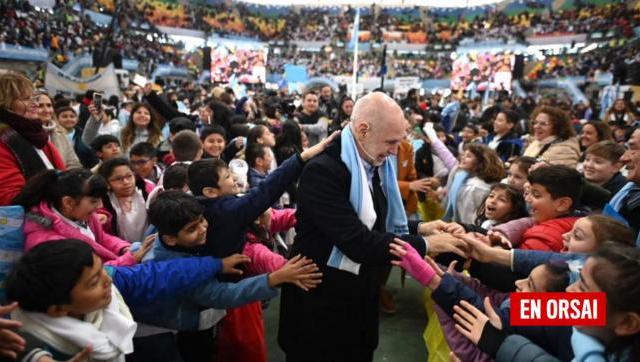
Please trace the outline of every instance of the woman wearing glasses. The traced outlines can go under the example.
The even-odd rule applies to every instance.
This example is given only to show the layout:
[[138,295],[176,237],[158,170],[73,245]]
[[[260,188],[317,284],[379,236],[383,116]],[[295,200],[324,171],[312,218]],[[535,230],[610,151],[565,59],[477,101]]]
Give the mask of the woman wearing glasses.
[[32,82],[23,75],[15,73],[7,73],[0,76],[0,181],[0,206],[9,205],[25,185],[26,180],[47,169],[54,169],[65,170],[64,162],[58,151],[50,141],[47,133],[43,128],[38,115],[38,97],[34,97]]
[[575,131],[568,114],[558,108],[547,106],[541,106],[533,112],[531,127],[533,140],[524,152],[524,156],[532,157],[550,164],[557,165],[564,165],[573,168],[577,166],[580,155],[580,147],[577,139],[575,136]]

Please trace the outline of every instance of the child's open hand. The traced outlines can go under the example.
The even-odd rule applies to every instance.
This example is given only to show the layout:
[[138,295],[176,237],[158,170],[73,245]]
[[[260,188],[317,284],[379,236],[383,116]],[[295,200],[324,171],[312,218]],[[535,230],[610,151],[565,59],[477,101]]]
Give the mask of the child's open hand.
[[141,246],[137,251],[133,253],[133,255],[137,262],[140,263],[144,257],[152,248],[156,239],[158,234],[154,233],[146,237]]
[[[269,285],[272,287],[278,286],[284,283],[290,283],[295,284],[305,290],[308,290],[308,285],[315,283],[316,285],[321,281],[322,273],[318,272],[319,270],[318,266],[312,260],[300,255],[297,255],[291,259],[282,267],[269,275]],[[295,283],[299,281],[304,281],[304,283]]]
[[432,182],[429,178],[425,178],[421,179],[415,180],[409,183],[409,189],[413,191],[420,192],[427,192],[432,189],[431,188]]
[[316,278],[314,279],[305,279],[299,280],[293,283],[293,284],[297,286],[301,289],[305,291],[309,291],[309,289],[312,289],[322,282],[321,278]]
[[456,322],[455,328],[462,334],[475,344],[477,345],[481,337],[487,321],[497,329],[502,330],[502,323],[499,317],[493,308],[488,297],[485,297],[484,302],[484,306],[486,314],[481,311],[471,304],[466,301],[461,301],[460,304],[453,307],[454,313],[453,317]]
[[[25,339],[11,330],[16,330],[22,327],[22,323],[18,321],[2,318],[0,318],[0,356],[8,357],[13,360],[13,359],[17,358],[17,353],[22,352],[26,345]],[[0,306],[0,315],[7,315],[18,308],[18,302],[13,303],[8,305]]]
[[[427,256],[425,256],[424,260],[432,267],[438,276],[442,277],[445,273],[445,272],[431,257]],[[446,271],[446,273],[450,273],[451,274],[454,270],[455,272],[455,267],[459,261],[455,260],[449,264],[449,265]]]
[[470,257],[480,262],[488,262],[492,261],[491,255],[492,253],[492,249],[490,245],[487,245],[487,243],[478,237],[472,234],[466,234],[459,237],[467,244]]
[[450,222],[445,225],[444,232],[449,233],[455,236],[457,236],[466,233],[466,231],[463,226],[455,222]]
[[222,259],[223,268],[222,269],[222,273],[227,274],[231,274],[242,275],[243,271],[235,267],[241,264],[250,263],[251,259],[247,256],[242,254],[234,254],[230,256]]
[[509,239],[506,238],[502,233],[495,231],[489,231],[487,235],[489,240],[490,241],[492,246],[496,245],[508,250],[512,249],[514,247],[513,246]]
[[436,270],[423,260],[416,250],[409,244],[397,238],[390,244],[390,253],[395,256],[401,259],[400,261],[396,260],[392,260],[392,264],[403,268],[415,279],[423,285],[431,287],[430,283],[437,274]]

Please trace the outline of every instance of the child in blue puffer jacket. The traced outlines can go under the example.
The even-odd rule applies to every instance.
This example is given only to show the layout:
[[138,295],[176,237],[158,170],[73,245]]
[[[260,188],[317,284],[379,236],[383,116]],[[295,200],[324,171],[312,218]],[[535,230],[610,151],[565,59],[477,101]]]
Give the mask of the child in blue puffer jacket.
[[36,246],[21,258],[16,264],[6,280],[6,291],[8,300],[18,302],[20,307],[11,314],[12,319],[19,321],[22,325],[19,332],[28,343],[17,360],[32,362],[46,356],[59,360],[66,360],[77,354],[89,354],[90,360],[113,361],[124,361],[124,356],[134,351],[132,340],[137,327],[127,304],[151,304],[163,300],[169,300],[189,292],[215,277],[221,270],[221,260],[212,258],[191,258],[118,267],[105,266],[89,245],[79,240],[67,239]]

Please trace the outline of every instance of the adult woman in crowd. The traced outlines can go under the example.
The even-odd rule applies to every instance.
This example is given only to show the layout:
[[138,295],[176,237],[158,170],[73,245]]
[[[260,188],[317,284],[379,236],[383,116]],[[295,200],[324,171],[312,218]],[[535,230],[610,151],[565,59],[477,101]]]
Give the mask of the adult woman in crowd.
[[592,145],[602,141],[612,140],[612,132],[608,124],[604,122],[594,121],[589,121],[583,125],[579,136],[580,146],[583,151]]
[[58,124],[55,118],[55,114],[53,102],[50,96],[46,92],[41,92],[37,94],[38,101],[38,117],[42,124],[43,128],[48,134],[51,141],[57,149],[62,157],[65,164],[69,169],[76,168],[82,168],[82,165],[74,150],[73,146],[70,142],[67,136],[67,132]]
[[136,144],[142,142],[148,142],[157,147],[163,140],[161,129],[159,122],[149,106],[140,103],[133,106],[130,119],[127,125],[123,127],[120,134],[120,138],[123,151],[126,154],[131,147]]
[[265,117],[265,121],[268,125],[274,134],[279,134],[282,129],[282,117],[279,100],[275,97],[264,102],[263,106]]
[[575,131],[567,113],[558,108],[550,106],[542,106],[535,110],[531,118],[532,120],[531,127],[533,134],[533,140],[525,150],[524,156],[533,157],[550,164],[559,165],[563,165],[574,168],[576,167],[580,156],[580,149],[578,141],[575,135]]
[[329,134],[336,130],[342,129],[350,120],[351,114],[353,110],[354,102],[352,98],[345,95],[341,100],[338,109],[338,113],[336,117],[332,123],[329,128]]
[[292,121],[288,121],[283,124],[282,133],[276,137],[275,156],[279,165],[292,155],[299,152],[302,152],[303,148],[302,141],[302,132],[297,122]]
[[634,122],[636,118],[627,103],[624,99],[618,99],[614,102],[613,106],[609,108],[605,114],[604,121],[610,123],[618,124],[622,124],[630,126]]
[[25,184],[26,180],[47,169],[54,169],[65,170],[65,165],[63,159],[43,128],[38,115],[38,97],[34,97],[33,85],[30,80],[21,74],[13,73],[0,74],[0,181],[0,206],[9,205],[14,197],[21,191]]

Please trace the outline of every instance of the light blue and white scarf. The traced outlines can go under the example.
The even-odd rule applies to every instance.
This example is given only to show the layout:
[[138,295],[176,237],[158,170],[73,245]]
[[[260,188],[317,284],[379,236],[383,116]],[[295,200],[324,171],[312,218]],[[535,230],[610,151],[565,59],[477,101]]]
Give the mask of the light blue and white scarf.
[[[635,188],[639,186],[633,182],[628,182],[625,186],[616,193],[605,207],[603,211],[603,215],[609,216],[623,223],[629,227],[629,224],[625,217],[620,214],[620,211],[624,205],[627,200],[629,193]],[[636,238],[636,246],[640,248],[640,232]]]
[[[349,124],[342,130],[341,141],[341,159],[351,174],[351,182],[349,199],[359,218],[370,231],[375,224],[377,217],[374,209],[373,198],[371,193],[367,175],[361,158],[358,153],[357,146]],[[388,209],[385,223],[387,232],[399,235],[408,233],[407,219],[397,181],[397,157],[392,155],[387,157],[380,167],[382,188],[387,200]],[[361,264],[355,262],[350,259],[334,246],[328,261],[326,265],[358,275]]]

